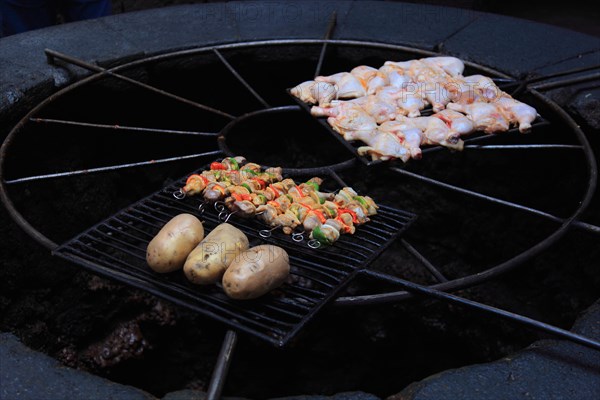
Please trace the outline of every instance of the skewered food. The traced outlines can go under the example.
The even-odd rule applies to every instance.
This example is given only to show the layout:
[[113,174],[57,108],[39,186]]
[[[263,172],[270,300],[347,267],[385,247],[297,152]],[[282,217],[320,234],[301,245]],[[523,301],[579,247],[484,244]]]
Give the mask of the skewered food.
[[[310,236],[323,244],[331,244],[339,238],[339,233],[354,233],[355,226],[369,221],[368,216],[376,215],[378,207],[369,196],[360,196],[351,188],[346,187],[340,190],[337,194],[321,192],[320,187],[322,179],[314,177],[305,182],[298,184],[289,178],[277,183],[271,184],[264,190],[251,191],[246,187],[230,188],[232,195],[225,200],[225,205],[234,213],[245,218],[257,216],[270,227],[281,227],[284,233],[290,234],[298,227],[302,226],[305,231],[312,233],[316,227],[323,225],[330,219],[337,220],[332,226],[337,229],[338,234],[334,239],[332,231],[327,238],[319,236]],[[238,189],[242,190],[242,194],[236,193]]]
[[212,203],[223,199],[229,195],[231,186],[242,185],[264,185],[282,180],[281,173],[282,169],[278,167],[268,168],[264,171],[261,171],[261,166],[254,163],[247,163],[245,158],[241,157],[228,157],[219,162],[214,162],[210,164],[210,170],[204,171],[200,174],[193,174],[189,176],[184,187],[180,188],[183,195],[193,195],[202,194],[205,200]]
[[174,271],[182,268],[189,253],[201,242],[204,237],[204,231],[202,223],[194,216],[190,214],[179,214],[166,223],[159,232],[150,242],[147,247],[146,258],[148,264],[155,272],[166,273]]
[[[340,233],[354,233],[355,226],[369,221],[368,217],[376,214],[378,207],[369,196],[359,196],[352,188],[344,188],[336,194],[319,191],[322,178],[314,177],[299,184],[290,178],[282,179],[281,168],[270,168],[263,172],[258,164],[250,163],[237,157],[228,159],[230,163],[211,163],[211,170],[190,176],[181,192],[189,194],[203,194],[206,201],[222,200],[231,213],[244,218],[258,217],[269,226],[275,228],[280,227],[285,234],[290,234],[298,227],[302,226],[306,232],[311,233],[310,237],[324,244],[331,244],[339,238]],[[399,148],[398,152],[403,152],[402,157],[410,158],[407,148],[402,145],[396,135],[390,133],[388,136]],[[327,235],[313,234],[314,229],[328,224],[324,229]],[[185,271],[191,281],[191,268],[186,261]],[[202,281],[198,271],[194,271],[196,280]],[[208,195],[209,191],[218,195]],[[407,142],[415,141],[410,137]],[[331,230],[333,227],[337,235]],[[193,252],[201,252],[197,249]]]
[[[491,78],[481,75],[463,76],[464,64],[461,60],[453,57],[430,57],[421,59],[398,62],[388,61],[378,69],[363,65],[356,67],[349,72],[342,72],[308,81],[291,90],[292,94],[301,100],[314,105],[311,110],[312,116],[327,117],[328,124],[348,141],[358,140],[366,144],[357,149],[360,155],[369,155],[375,160],[400,159],[405,162],[412,158],[421,158],[421,145],[440,145],[456,150],[462,150],[463,144],[461,137],[477,130],[490,134],[506,131],[513,125],[518,126],[520,133],[528,132],[538,115],[534,108],[515,99],[498,88]],[[330,84],[327,97],[314,95],[299,95],[300,89],[310,87],[312,91],[322,83]],[[430,117],[421,117],[421,111],[429,104],[435,113]]]
[[234,260],[239,257],[240,253],[248,249],[249,245],[248,239],[244,233],[230,224],[224,223],[218,226],[205,237],[188,256],[183,267],[186,276],[193,284],[211,284],[217,282],[223,275],[225,271]]
[[289,256],[285,250],[279,247],[271,245],[260,245],[249,249],[241,253],[231,264],[223,276],[222,283],[224,291],[229,297],[240,300],[257,298],[269,292],[278,287],[285,282],[289,275],[290,271]]

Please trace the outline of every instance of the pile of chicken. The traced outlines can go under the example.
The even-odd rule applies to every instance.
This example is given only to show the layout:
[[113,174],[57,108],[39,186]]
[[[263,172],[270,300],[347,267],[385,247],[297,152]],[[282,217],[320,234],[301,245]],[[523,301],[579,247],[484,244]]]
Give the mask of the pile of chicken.
[[[314,81],[307,81],[291,89],[292,95],[307,103],[316,104],[310,111],[313,116],[326,117],[330,126],[348,141],[360,140],[367,145],[358,149],[360,155],[368,154],[375,160],[401,159],[405,162],[412,158],[421,159],[421,145],[440,145],[459,150],[463,148],[462,136],[478,131],[493,133],[507,131],[511,124],[518,125],[520,132],[527,132],[538,115],[534,108],[515,99],[499,89],[491,79],[482,75],[463,76],[464,64],[460,59],[452,57],[432,57],[402,62],[388,61],[379,69],[368,66],[359,66],[348,72],[342,72],[329,76],[317,76]],[[434,112],[432,116],[422,117],[420,113],[428,104],[432,106]]]
[[305,232],[310,232],[310,238],[327,245],[333,244],[342,234],[355,232],[356,226],[368,222],[369,216],[376,215],[378,207],[369,196],[359,196],[351,187],[344,187],[336,193],[320,192],[321,178],[315,177],[299,184],[288,178],[283,180],[280,168],[268,168],[263,171],[260,165],[248,162],[242,157],[230,157],[210,164],[210,169],[188,177],[186,184],[181,190],[186,196],[202,194],[206,202],[211,203],[222,200],[228,208],[237,215],[247,218],[257,216],[271,227],[281,227],[285,234],[291,234],[297,227],[302,226]]

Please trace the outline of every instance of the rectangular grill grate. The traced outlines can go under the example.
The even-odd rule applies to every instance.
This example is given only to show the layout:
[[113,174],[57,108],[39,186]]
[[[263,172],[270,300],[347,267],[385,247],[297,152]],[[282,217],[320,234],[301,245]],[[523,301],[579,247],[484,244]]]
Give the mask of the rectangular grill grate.
[[[316,120],[352,154],[364,164],[370,166],[386,162],[381,160],[373,160],[368,156],[358,154],[358,148],[365,144],[358,141],[348,141],[340,134],[333,129],[327,122],[327,117],[316,117],[312,116],[311,111],[312,105],[303,101],[291,94],[291,89],[286,89],[287,92],[300,107],[306,113]],[[467,137],[463,138],[466,143],[479,142],[491,139],[498,135],[505,135],[510,133],[515,134],[519,134],[518,128],[515,127],[508,130],[508,131],[497,134],[488,134],[478,131],[473,133]],[[543,118],[539,116],[532,124],[532,129],[535,130],[547,125],[549,123]],[[434,113],[430,105],[421,111],[421,116],[430,116]],[[424,145],[423,147],[423,153],[441,146]]]
[[[272,244],[285,248],[290,256],[292,280],[273,292],[255,300],[239,301],[229,299],[218,285],[196,286],[188,282],[181,271],[168,274],[157,274],[146,265],[145,254],[147,244],[169,219],[182,212],[199,215],[200,197],[176,200],[171,194],[184,184],[184,179],[135,203],[94,226],[58,247],[53,254],[80,265],[96,273],[143,290],[222,322],[235,329],[247,332],[280,347],[288,343],[315,314],[318,310],[337,294],[352,278],[356,272],[370,264],[416,218],[413,214],[382,205],[378,213],[369,223],[359,226],[354,235],[344,235],[332,246],[315,250],[308,247],[306,241],[299,243],[276,229],[269,239],[260,237],[257,232],[266,226],[255,219],[230,218],[228,222],[243,231],[248,237],[252,246],[264,243]],[[218,216],[212,207],[208,207],[201,217],[207,234],[218,225]]]

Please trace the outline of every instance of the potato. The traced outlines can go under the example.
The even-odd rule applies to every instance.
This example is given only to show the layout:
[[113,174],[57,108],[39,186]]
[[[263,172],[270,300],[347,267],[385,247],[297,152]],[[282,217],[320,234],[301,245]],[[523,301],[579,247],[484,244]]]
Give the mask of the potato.
[[242,231],[227,223],[223,223],[217,227],[205,237],[189,255],[184,265],[184,272],[187,278],[194,284],[211,284],[217,282],[234,259],[238,257],[241,252],[248,249],[249,245],[248,239]]
[[204,229],[201,221],[193,215],[189,214],[179,214],[166,223],[164,226],[150,242],[147,247],[146,258],[148,265],[155,271],[161,273],[168,273],[182,268],[189,253],[201,242],[204,237]]
[[261,245],[249,249],[244,252],[235,260],[231,264],[224,274],[222,282],[225,293],[230,297],[236,299],[253,299],[263,295],[283,284],[289,275],[290,270],[289,257],[286,251],[280,247],[269,245]]

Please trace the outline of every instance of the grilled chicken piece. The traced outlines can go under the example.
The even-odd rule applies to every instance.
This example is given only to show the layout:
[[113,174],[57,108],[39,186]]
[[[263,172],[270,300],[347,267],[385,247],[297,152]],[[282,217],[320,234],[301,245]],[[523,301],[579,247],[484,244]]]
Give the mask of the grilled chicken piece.
[[434,112],[438,112],[445,109],[446,105],[451,101],[450,95],[446,89],[442,84],[435,82],[431,82],[427,83],[419,83],[419,90],[423,98],[427,100],[432,106]]
[[247,200],[236,201],[232,197],[228,197],[225,202],[226,206],[233,212],[242,217],[246,218],[250,218],[255,216],[257,208],[251,201]]
[[[360,106],[372,117],[375,119],[376,123],[380,124],[386,121],[394,120],[398,114],[404,112],[397,106],[395,101],[386,101],[383,96],[373,95],[368,95],[360,98],[351,100],[351,102]],[[385,93],[384,91],[379,93]]]
[[457,76],[462,75],[465,67],[463,62],[459,59],[454,57],[431,57],[420,59],[427,64],[431,65],[435,65],[444,70],[448,74],[453,77]]
[[464,143],[460,138],[460,134],[454,131],[443,121],[436,117],[432,116],[430,117],[407,118],[403,117],[397,122],[402,122],[408,127],[416,128],[422,131],[421,144],[425,144],[440,145],[454,149],[462,150]]
[[[388,86],[378,89],[370,109],[377,114],[379,121],[384,122],[383,117],[387,115],[391,118],[386,120],[392,120],[392,116],[396,117],[400,115],[407,115],[410,117],[419,116],[421,111],[426,105],[416,85],[412,84],[403,90],[392,86]],[[396,105],[396,111],[392,112],[388,111],[385,105]],[[354,101],[362,100],[361,98]]]
[[420,111],[424,109],[427,104],[424,100],[422,94],[418,89],[418,87],[409,85],[406,89],[401,90],[396,101],[396,103],[400,108],[403,111],[402,114],[412,118],[420,116]]
[[334,130],[342,135],[347,140],[368,140],[375,132],[377,125],[375,119],[368,114],[363,108],[356,104],[349,102],[344,102],[338,101],[332,103],[332,107],[328,108],[313,106],[310,113],[314,116],[328,116],[327,122]]
[[443,85],[446,90],[451,101],[455,103],[464,104],[470,104],[476,102],[491,102],[499,98],[503,93],[490,78],[482,75],[471,75],[473,76],[461,77],[455,77],[450,79],[446,82]]
[[352,69],[350,73],[359,79],[362,83],[366,90],[367,95],[374,94],[378,88],[386,85],[387,81],[385,75],[381,73],[378,69],[368,66],[359,66]]
[[278,211],[276,207],[270,204],[264,204],[266,205],[261,205],[256,208],[256,213],[267,225],[272,226],[274,221],[278,214]]
[[410,158],[410,153],[403,145],[398,136],[384,131],[380,131],[369,140],[364,142],[368,145],[366,146],[362,146],[358,148],[358,153],[361,155],[369,154],[373,160],[388,160],[398,158],[405,162]]
[[411,81],[410,77],[404,74],[403,69],[397,67],[392,65],[385,65],[379,68],[379,73],[385,77],[385,82],[391,86],[395,87],[399,89],[405,88]]
[[[282,168],[280,167],[271,167],[264,170],[267,175],[269,179],[263,179],[267,181],[268,182],[278,182],[282,180],[283,179],[282,174]],[[258,177],[262,179],[262,176]]]
[[363,84],[366,88],[367,95],[374,94],[379,87],[385,86],[388,82],[385,75],[381,73],[378,69],[372,67],[366,66],[359,66],[352,69],[350,73],[359,79]]
[[537,115],[536,109],[526,104],[514,99],[508,95],[502,97],[495,103],[504,111],[504,115],[508,117],[509,121],[514,124],[518,124],[519,130],[522,133],[528,133],[531,129],[531,123],[536,119]]
[[304,82],[290,90],[292,95],[309,104],[318,104],[326,107],[331,101],[336,98],[337,92],[334,84],[323,81],[311,81],[313,80]]
[[279,214],[273,221],[272,226],[282,226],[284,234],[291,234],[294,229],[301,224],[296,215],[290,210],[286,210],[283,214]]
[[446,124],[452,131],[457,133],[461,136],[467,135],[473,132],[475,129],[474,122],[461,113],[450,109],[445,109],[433,115],[435,117],[439,118],[446,123]]
[[503,132],[509,130],[509,121],[504,114],[504,112],[497,103],[476,102],[471,104],[464,104],[450,103],[447,107],[452,110],[459,111],[467,115],[469,119],[473,122],[476,130],[482,130],[487,133]]
[[320,82],[326,82],[335,85],[337,88],[337,99],[348,99],[360,97],[366,95],[366,87],[360,79],[348,72],[342,72],[329,76],[320,76],[315,78],[315,81]]
[[410,60],[403,62],[396,62],[388,61],[384,63],[384,66],[394,66],[402,70],[404,75],[410,77],[411,81],[416,83],[423,82],[446,82],[451,76],[434,63],[427,63],[420,60]]
[[[389,121],[380,125],[377,132],[386,132],[395,135],[399,140],[401,145],[408,151],[410,158],[419,159],[422,157],[422,152],[420,146],[423,139],[422,138],[423,133],[420,129],[408,126],[408,125],[402,122],[394,121]],[[408,159],[402,160],[406,162]]]

